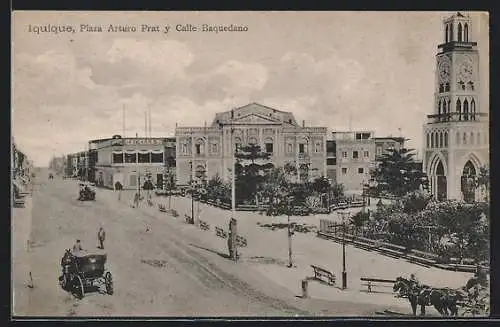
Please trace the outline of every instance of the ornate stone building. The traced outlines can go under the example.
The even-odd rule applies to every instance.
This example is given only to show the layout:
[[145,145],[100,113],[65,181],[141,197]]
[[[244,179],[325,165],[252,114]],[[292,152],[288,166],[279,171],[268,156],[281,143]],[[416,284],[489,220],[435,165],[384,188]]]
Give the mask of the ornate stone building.
[[423,167],[429,178],[431,192],[438,200],[451,199],[457,199],[469,202],[479,199],[479,193],[474,186],[474,180],[482,166],[489,164],[488,109],[481,106],[479,99],[480,82],[479,71],[479,57],[476,44],[471,37],[472,23],[470,17],[458,13],[444,21],[444,43],[438,46],[435,93],[434,113],[428,116],[428,122],[424,125],[423,142],[424,146]]
[[[307,178],[312,179],[319,176],[326,176],[326,147],[327,127],[305,127],[304,122],[298,125],[292,113],[282,111],[255,103],[251,103],[245,106],[216,114],[211,126],[195,127],[176,127],[176,173],[178,185],[187,185],[191,180],[204,179],[209,179],[217,174],[225,180],[230,180],[233,150],[248,144],[255,144],[260,145],[262,150],[271,154],[270,162],[277,166],[283,166],[288,163],[299,169],[299,177],[302,181]],[[230,148],[233,143],[234,149]]]

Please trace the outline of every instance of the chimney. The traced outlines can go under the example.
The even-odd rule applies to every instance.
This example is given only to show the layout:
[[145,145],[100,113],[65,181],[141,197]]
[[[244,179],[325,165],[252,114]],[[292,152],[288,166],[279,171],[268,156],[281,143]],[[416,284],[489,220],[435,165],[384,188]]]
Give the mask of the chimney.
[[305,120],[302,120],[302,127],[305,128]]

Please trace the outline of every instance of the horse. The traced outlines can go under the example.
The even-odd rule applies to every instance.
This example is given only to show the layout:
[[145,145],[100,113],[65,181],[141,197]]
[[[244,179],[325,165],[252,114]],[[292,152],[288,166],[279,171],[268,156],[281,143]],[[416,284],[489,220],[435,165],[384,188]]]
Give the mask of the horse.
[[428,298],[424,296],[423,290],[422,286],[418,287],[414,285],[408,280],[402,277],[398,277],[395,282],[393,288],[393,292],[398,292],[400,297],[407,297],[410,303],[414,317],[416,314],[417,306],[420,305],[421,307],[421,315],[425,315],[425,307],[429,305]]
[[398,277],[394,285],[393,289],[395,292],[399,291],[399,295],[408,297],[414,315],[416,315],[416,309],[419,304],[421,307],[421,315],[425,315],[425,306],[432,306],[443,316],[458,316],[458,308],[457,303],[464,298],[461,291],[448,288],[433,288],[425,285],[417,286],[410,281],[402,277]]

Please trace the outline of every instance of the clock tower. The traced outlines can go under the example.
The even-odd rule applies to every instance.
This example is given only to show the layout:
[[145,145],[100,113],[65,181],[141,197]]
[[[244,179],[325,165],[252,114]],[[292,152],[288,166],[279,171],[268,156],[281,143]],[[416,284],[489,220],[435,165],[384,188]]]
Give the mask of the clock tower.
[[482,200],[482,196],[475,186],[475,180],[481,167],[489,165],[489,130],[487,108],[482,108],[479,99],[480,82],[479,77],[479,55],[477,49],[477,43],[472,40],[472,22],[469,16],[458,13],[444,20],[444,43],[438,45],[438,52],[436,56],[436,72],[433,114],[427,116],[428,120],[423,129],[424,134],[423,147],[423,168],[430,181],[430,191],[437,200],[455,199],[470,202]]

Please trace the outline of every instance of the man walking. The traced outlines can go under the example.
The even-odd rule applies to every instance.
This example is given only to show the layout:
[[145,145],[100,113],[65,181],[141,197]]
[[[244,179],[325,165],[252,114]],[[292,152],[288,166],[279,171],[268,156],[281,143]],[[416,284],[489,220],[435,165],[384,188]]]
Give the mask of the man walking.
[[115,184],[115,189],[118,193],[118,201],[122,200],[121,199],[121,193],[123,192],[121,192],[123,188],[121,183],[119,182],[121,181],[117,181]]
[[98,234],[98,241],[99,243],[98,248],[103,249],[104,249],[105,231],[102,225],[99,229]]

